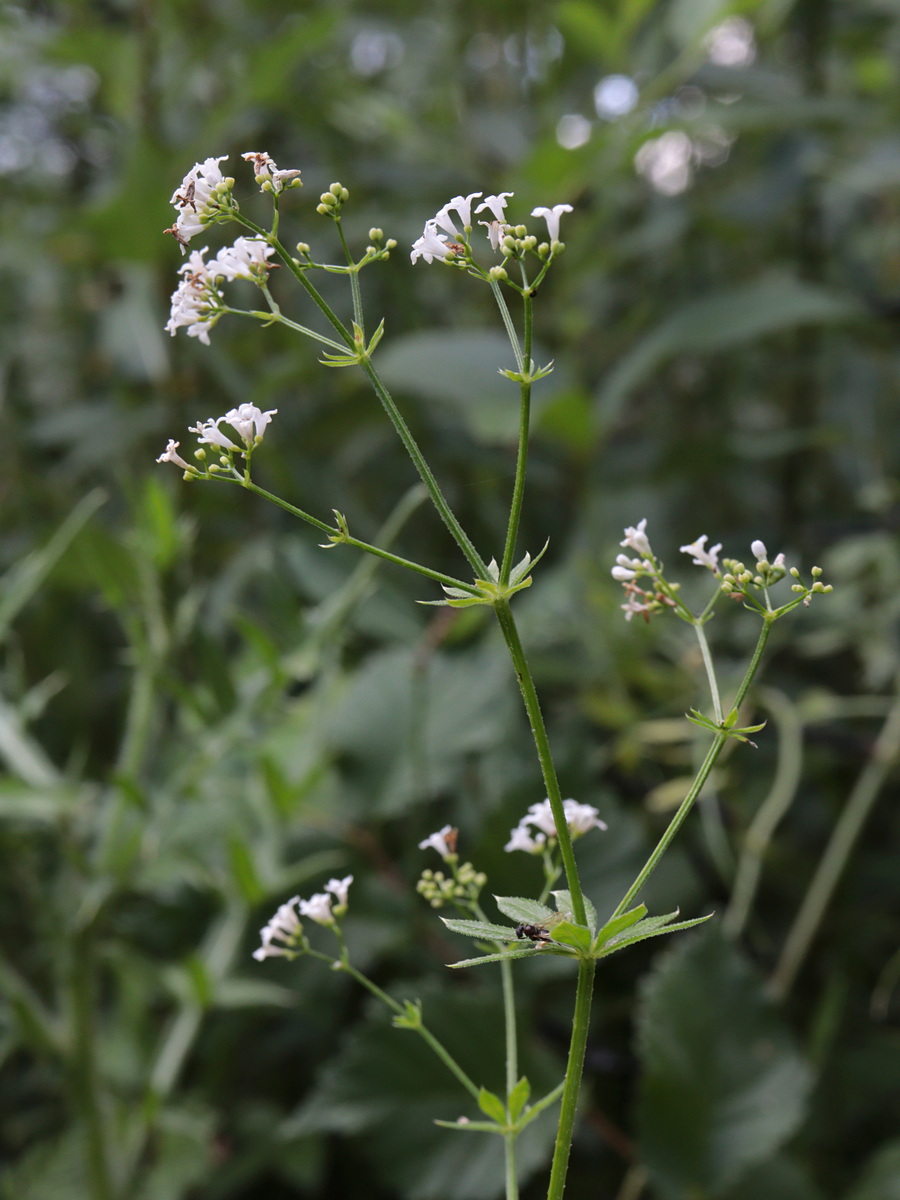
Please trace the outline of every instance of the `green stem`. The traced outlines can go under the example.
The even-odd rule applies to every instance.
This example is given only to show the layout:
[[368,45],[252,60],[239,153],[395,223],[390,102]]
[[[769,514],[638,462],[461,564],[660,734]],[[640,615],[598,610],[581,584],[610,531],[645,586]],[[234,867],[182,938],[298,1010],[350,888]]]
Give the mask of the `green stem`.
[[804,961],[861,831],[888,774],[900,756],[900,698],[890,711],[873,748],[871,758],[860,774],[837,823],[804,900],[786,939],[778,964],[770,982],[770,991],[779,1001],[786,998]]
[[759,691],[760,700],[776,719],[778,732],[778,755],[776,771],[769,792],[758,809],[745,834],[729,904],[723,919],[723,929],[728,937],[738,937],[743,931],[754,901],[762,868],[762,860],[778,825],[786,813],[797,792],[801,776],[803,748],[802,723],[795,707],[783,694],[770,687]]
[[569,1156],[573,1138],[578,1098],[583,1070],[589,1026],[595,964],[593,960],[582,960],[579,965],[573,1025],[561,1104],[559,1121],[547,1196],[547,1200],[562,1200],[564,1192]]
[[516,1148],[517,1134],[512,1131],[504,1133],[505,1183],[505,1190],[506,1200],[518,1200],[518,1185],[516,1163]]
[[572,901],[574,922],[586,926],[586,911],[571,838],[565,817],[563,802],[545,726],[534,683],[508,600],[496,601],[494,609],[510,653],[530,724],[555,824],[558,844]]
[[[481,1091],[440,1042],[423,1024],[415,1025],[415,1030],[432,1050],[478,1103]],[[359,983],[380,1000],[398,1016],[405,1017],[406,1013],[404,1007],[351,965],[345,958],[341,962],[341,969],[347,972]],[[316,954],[313,956],[325,958],[326,956]],[[328,958],[329,963],[335,961]]]
[[498,280],[490,279],[490,285],[499,309],[516,361],[517,371],[524,372],[529,358],[528,353],[524,354],[519,344],[518,336]]
[[[723,730],[715,736],[697,775],[688,793],[642,869],[609,919],[613,919],[627,911],[667,849],[693,806],[728,739],[728,734]],[[733,706],[735,711],[740,707],[756,673],[771,630],[772,618],[765,618],[750,664],[740,685]]]
[[[531,381],[520,383],[520,415],[519,438],[516,472],[500,578],[501,584],[507,585],[513,564],[524,495],[529,443],[531,396]],[[531,359],[533,320],[533,300],[528,295],[524,299],[524,361],[530,364]]]
[[335,216],[334,221],[346,258],[349,269],[355,323],[364,334],[364,323],[361,292],[358,271],[344,234],[340,216]]
[[715,722],[720,725],[723,720],[719,691],[714,666],[704,628],[701,624],[695,622],[694,627],[700,647],[702,657],[708,680],[713,705]]
[[[342,535],[341,542],[333,544],[346,544],[445,585],[467,591],[474,595],[478,595],[478,590],[474,585],[428,568],[371,544],[362,541],[350,535]],[[340,532],[336,527],[330,526],[295,506],[246,479],[230,479],[225,476],[218,476],[225,481],[239,483],[248,490],[266,499],[331,536]]]
[[452,511],[413,436],[389,392],[369,360],[365,359],[360,364],[378,396],[380,401],[429,493],[438,513],[478,578],[487,579],[487,567]]

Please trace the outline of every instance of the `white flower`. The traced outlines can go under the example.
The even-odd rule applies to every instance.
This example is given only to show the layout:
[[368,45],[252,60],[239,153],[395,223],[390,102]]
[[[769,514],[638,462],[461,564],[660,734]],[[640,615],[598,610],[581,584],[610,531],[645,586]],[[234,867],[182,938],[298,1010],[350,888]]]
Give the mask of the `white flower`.
[[519,850],[533,854],[541,853],[545,847],[547,839],[545,834],[539,833],[533,837],[526,824],[521,823],[512,830],[510,839],[503,849],[508,852]]
[[303,186],[300,183],[300,170],[296,169],[288,170],[279,170],[267,152],[246,152],[240,156],[245,160],[253,163],[255,171],[255,180],[261,187],[261,191],[270,191],[277,195],[287,187]]
[[314,894],[309,900],[300,899],[298,904],[300,915],[308,917],[321,925],[330,925],[334,923],[334,919],[331,909],[332,897],[326,892]]
[[693,543],[679,547],[680,551],[692,555],[692,562],[697,565],[706,567],[717,575],[719,571],[718,553],[722,548],[722,543],[718,544],[707,550],[705,546],[708,536],[704,534]]
[[338,909],[346,909],[348,902],[348,892],[350,884],[354,881],[352,873],[342,879],[332,878],[325,886],[326,892],[330,893],[335,897]]
[[448,824],[419,843],[419,849],[433,848],[445,861],[456,854],[456,836],[458,831]]
[[488,210],[492,213],[495,221],[503,223],[505,219],[505,210],[507,203],[507,198],[513,196],[513,192],[488,196],[484,200],[475,210],[476,214]]
[[458,236],[458,232],[449,214],[452,211],[456,213],[463,227],[471,227],[472,223],[471,207],[474,200],[482,196],[483,192],[477,192],[464,197],[460,195],[454,197],[436,214],[435,221],[441,228],[454,236]]
[[625,527],[625,538],[619,543],[623,547],[627,547],[648,558],[652,556],[652,550],[646,532],[647,519],[643,518],[636,527]]
[[268,269],[267,258],[274,253],[274,248],[261,239],[255,238],[238,237],[233,246],[220,249],[215,259],[210,262],[209,267],[210,274],[219,277],[223,277],[231,281],[239,278],[251,280],[255,282],[265,281]]
[[482,221],[478,223],[487,228],[487,235],[494,251],[499,250],[501,239],[511,227],[498,221],[494,221],[488,222]]
[[183,459],[177,453],[180,443],[170,439],[165,452],[156,459],[157,463],[171,462],[185,471],[193,474],[196,473],[196,469],[190,465]]
[[551,208],[543,207],[537,207],[532,211],[531,216],[544,217],[547,223],[549,239],[551,243],[559,240],[559,232],[560,218],[563,212],[571,213],[573,209],[571,205],[565,204],[560,204]]
[[620,565],[616,565],[611,569],[611,573],[614,579],[621,582],[633,580],[637,577],[637,572],[631,569]]
[[413,244],[410,257],[413,264],[422,256],[427,263],[431,263],[435,257],[443,259],[447,257],[448,253],[452,253],[446,245],[448,239],[446,235],[438,233],[436,221],[432,219],[426,222],[422,236]]
[[197,425],[189,428],[189,432],[197,434],[199,443],[216,446],[227,451],[234,452],[240,448],[226,436],[219,431],[218,424],[225,418],[211,418],[206,421],[198,421]]
[[299,901],[299,897],[295,896],[281,905],[265,927],[260,931],[261,945],[253,954],[254,959],[261,961],[268,957],[281,956],[292,956],[292,947],[295,946],[302,932],[302,926],[294,907]]
[[230,425],[241,437],[250,450],[262,440],[266,428],[270,422],[273,415],[277,415],[278,410],[271,410],[264,412],[254,405],[247,403],[243,403],[238,408],[230,410],[224,417],[217,418],[216,425],[224,422]]
[[170,202],[178,211],[176,222],[167,232],[172,232],[184,252],[189,240],[221,212],[221,202],[230,190],[231,182],[223,176],[218,164],[226,159],[227,155],[207,159],[191,168],[179,188],[174,192]]
[[203,250],[191,252],[189,259],[178,271],[184,277],[171,298],[170,318],[164,329],[173,337],[179,327],[187,327],[188,336],[197,337],[205,344],[209,346],[209,331],[219,319],[223,297],[216,287],[215,280],[203,257],[207,250],[204,246]]
[[[527,814],[511,832],[511,838],[505,847],[506,851],[521,850],[536,854],[542,850],[548,838],[555,838],[557,834],[556,824],[549,799],[530,805]],[[594,828],[604,830],[608,827],[599,817],[598,810],[592,806],[579,803],[570,798],[563,801],[566,823],[574,839]],[[533,835],[527,826],[532,826],[540,831],[537,835]]]
[[767,549],[765,545],[762,541],[757,539],[751,543],[751,551],[754,555],[757,561],[767,561]]

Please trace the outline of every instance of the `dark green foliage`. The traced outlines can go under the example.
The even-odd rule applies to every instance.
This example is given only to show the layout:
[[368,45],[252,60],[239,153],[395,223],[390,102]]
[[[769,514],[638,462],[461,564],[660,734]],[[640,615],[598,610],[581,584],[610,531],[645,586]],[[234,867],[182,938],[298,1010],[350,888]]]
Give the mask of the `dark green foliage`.
[[[706,743],[682,714],[707,703],[689,630],[664,621],[624,623],[610,572],[624,525],[648,516],[655,547],[693,595],[706,583],[677,549],[703,532],[745,558],[752,538],[827,569],[835,595],[779,626],[747,721],[766,721],[757,750],[733,743],[670,854],[639,896],[650,914],[716,915],[703,930],[630,946],[600,962],[581,1123],[572,1156],[570,1200],[622,1199],[646,1170],[646,1200],[891,1200],[900,1193],[898,1007],[896,746],[882,736],[900,672],[898,548],[900,220],[896,4],[829,0],[496,0],[438,5],[262,0],[46,0],[0,13],[0,353],[4,466],[0,488],[0,1196],[17,1200],[488,1200],[502,1191],[501,1139],[431,1124],[484,1115],[413,1033],[392,1027],[349,979],[313,961],[253,963],[256,931],[288,896],[354,873],[346,933],[352,961],[394,997],[418,997],[482,1087],[503,1095],[498,969],[446,970],[472,948],[418,900],[414,880],[435,858],[416,843],[447,822],[459,827],[461,856],[488,874],[487,917],[507,928],[489,895],[537,896],[540,864],[501,846],[543,786],[506,654],[488,611],[423,608],[440,590],[340,547],[322,552],[309,530],[234,488],[183,484],[176,469],[153,463],[168,439],[246,399],[280,411],[254,466],[259,483],[325,520],[337,506],[359,537],[374,539],[416,477],[359,374],[320,368],[316,349],[285,331],[223,318],[208,347],[163,332],[179,259],[168,198],[196,158],[228,153],[246,211],[263,213],[236,156],[260,148],[305,179],[283,205],[282,232],[328,258],[339,251],[315,199],[336,178],[352,190],[344,224],[355,247],[375,224],[400,242],[392,260],[363,273],[369,330],[387,319],[377,358],[454,509],[486,559],[501,551],[514,464],[515,387],[495,372],[512,364],[488,293],[455,272],[407,259],[426,218],[455,193],[514,191],[516,220],[539,204],[573,203],[562,229],[568,249],[537,300],[535,360],[556,370],[535,388],[535,428],[519,555],[550,547],[515,605],[567,795],[597,806],[610,827],[576,843],[586,889],[603,928],[684,793]],[[531,1104],[560,1079],[571,1017],[574,962],[523,943],[514,967]],[[808,952],[790,980],[781,955],[847,799],[871,762],[885,769]],[[394,549],[449,574],[464,568],[439,522],[422,503],[403,522]],[[787,796],[745,914],[731,904],[738,856],[753,844],[773,785]],[[748,614],[725,606],[708,629],[727,693],[757,635]],[[708,60],[706,31],[734,14],[752,22],[757,57],[736,67]],[[554,1109],[522,1135],[523,1197],[543,1196]],[[689,187],[651,186],[655,138],[690,138]],[[637,80],[640,105],[618,121],[597,118],[592,90],[611,73]],[[318,321],[281,271],[272,286],[290,316]],[[590,118],[590,139],[566,150],[556,133],[569,117]],[[327,296],[347,316],[343,280],[328,279]]]

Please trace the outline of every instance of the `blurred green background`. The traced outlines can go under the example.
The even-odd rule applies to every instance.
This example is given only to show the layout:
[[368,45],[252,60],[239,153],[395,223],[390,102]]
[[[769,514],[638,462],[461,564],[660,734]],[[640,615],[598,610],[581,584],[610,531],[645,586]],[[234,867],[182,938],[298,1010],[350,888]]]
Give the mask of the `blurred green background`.
[[[827,570],[836,594],[778,626],[755,702],[760,747],[732,753],[644,896],[653,911],[717,912],[704,932],[642,947],[601,969],[570,1188],[571,1200],[890,1200],[900,1195],[900,1033],[896,771],[900,726],[897,689],[900,246],[900,8],[891,0],[440,0],[430,5],[349,0],[48,0],[4,6],[0,18],[0,212],[2,440],[0,751],[0,1190],[11,1200],[489,1200],[502,1190],[498,1146],[432,1126],[431,1118],[474,1114],[449,1077],[351,985],[313,962],[253,964],[256,930],[284,898],[353,872],[348,935],[356,963],[396,996],[422,996],[427,1017],[489,1088],[502,1080],[498,980],[488,971],[452,974],[442,965],[469,952],[414,895],[422,838],[448,821],[495,893],[536,893],[538,864],[501,850],[512,824],[544,793],[505,650],[489,620],[415,605],[429,586],[340,549],[324,555],[311,531],[239,490],[193,485],[153,461],[169,437],[244,400],[280,410],[258,459],[258,482],[324,519],[339,506],[358,536],[373,538],[416,480],[377,403],[354,371],[323,371],[313,347],[285,331],[223,319],[207,347],[163,333],[179,261],[168,198],[196,159],[228,153],[240,198],[256,203],[238,154],[263,149],[306,183],[282,205],[285,239],[334,257],[333,229],[314,212],[319,192],[337,178],[352,190],[344,226],[360,248],[373,224],[400,243],[392,261],[362,276],[369,321],[387,318],[379,361],[448,496],[484,555],[501,548],[514,460],[515,391],[495,374],[509,357],[489,294],[458,273],[407,259],[425,220],[455,193],[515,191],[510,216],[566,201],[565,252],[537,302],[538,358],[558,366],[540,387],[521,549],[551,545],[531,590],[515,599],[567,794],[598,807],[611,828],[579,844],[589,896],[609,911],[659,835],[702,749],[681,714],[705,698],[689,629],[624,622],[610,571],[623,527],[647,516],[654,546],[692,589],[702,586],[678,547],[703,533],[745,559],[752,539]],[[560,1078],[574,991],[568,973],[546,959],[517,972],[526,1060],[536,1090]],[[397,550],[454,574],[463,568],[438,519],[410,499]],[[742,612],[723,610],[710,630],[726,681],[741,670],[756,630]],[[526,1200],[542,1196],[551,1129],[535,1125],[522,1154]],[[277,292],[291,316],[311,314],[281,277]],[[345,315],[349,300],[335,282],[327,291]]]

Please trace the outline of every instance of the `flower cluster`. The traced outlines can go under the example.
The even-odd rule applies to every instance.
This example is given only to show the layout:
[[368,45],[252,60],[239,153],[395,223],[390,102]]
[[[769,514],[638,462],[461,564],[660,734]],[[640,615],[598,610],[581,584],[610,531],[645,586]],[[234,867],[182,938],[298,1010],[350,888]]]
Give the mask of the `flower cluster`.
[[264,286],[270,266],[267,260],[275,251],[263,239],[239,237],[232,246],[222,248],[208,264],[204,258],[209,248],[193,251],[179,270],[182,280],[171,298],[170,318],[165,328],[173,337],[178,328],[187,327],[188,336],[197,337],[205,344],[209,345],[209,332],[226,310],[223,296],[218,286],[218,280],[247,279]]
[[[207,451],[203,447],[207,445],[215,447],[222,452],[218,464],[211,464],[204,473],[195,465],[190,465],[177,453],[180,443],[170,439],[166,450],[157,459],[157,463],[170,462],[184,470],[187,477],[199,477],[217,473],[223,467],[233,469],[233,455],[239,454],[246,459],[263,439],[266,428],[278,410],[261,411],[256,405],[244,403],[220,417],[198,422],[197,426],[189,427],[189,432],[196,434],[200,445],[194,456],[204,464]],[[231,430],[241,439],[243,446],[238,445],[219,428],[224,424],[230,426]]]
[[[415,264],[421,256],[429,264],[435,259],[467,262],[470,258],[469,238],[473,228],[472,203],[484,194],[477,192],[464,196],[455,196],[432,218],[427,221],[422,236],[412,245],[411,260]],[[493,251],[503,250],[505,257],[537,249],[540,258],[559,251],[563,246],[558,237],[561,213],[573,211],[571,205],[561,204],[550,208],[537,206],[530,215],[544,218],[547,224],[549,241],[539,247],[537,238],[529,236],[524,226],[514,227],[506,222],[505,209],[513,192],[487,196],[474,210],[476,215],[486,211],[491,219],[477,222],[485,228]]]
[[[693,564],[709,570],[719,583],[722,592],[737,600],[743,600],[752,608],[768,615],[780,615],[801,603],[808,606],[812,594],[831,592],[831,586],[820,582],[821,568],[812,568],[813,584],[808,587],[796,581],[791,588],[799,597],[778,609],[770,607],[767,589],[790,573],[795,580],[799,580],[798,568],[786,568],[784,554],[780,553],[770,562],[765,544],[759,539],[752,541],[751,550],[756,560],[756,572],[748,569],[738,560],[723,558],[720,565],[721,543],[707,548],[708,535],[704,534],[691,543],[680,547],[681,552],[689,555]],[[636,614],[649,621],[650,615],[666,607],[674,609],[685,619],[693,622],[695,618],[678,597],[678,585],[666,581],[661,563],[654,554],[646,530],[646,517],[634,527],[627,527],[620,545],[640,555],[634,559],[620,552],[611,571],[613,578],[622,583],[627,601],[621,606],[628,621]],[[763,604],[753,592],[764,592]],[[639,581],[649,581],[649,587],[640,587]]]
[[257,961],[276,956],[293,958],[305,952],[308,946],[298,914],[326,926],[334,926],[347,911],[349,886],[353,881],[353,875],[340,879],[333,878],[325,886],[325,892],[315,894],[308,900],[295,896],[280,906],[267,924],[260,931],[261,945],[252,954]]
[[[519,850],[532,854],[543,853],[557,837],[556,825],[549,799],[530,805],[528,812],[511,832],[510,840],[504,848],[507,852]],[[598,810],[590,805],[579,803],[570,798],[563,801],[566,823],[573,840],[595,828],[606,831],[607,825],[600,819]]]
[[[219,165],[228,155],[209,158],[193,166],[171,198],[177,214],[175,223],[165,231],[173,235],[184,253],[191,238],[211,224],[231,217],[239,208],[233,198],[234,178],[224,176]],[[253,164],[257,183],[262,191],[279,195],[285,188],[301,186],[299,170],[279,170],[266,152],[246,152],[241,157]]]

